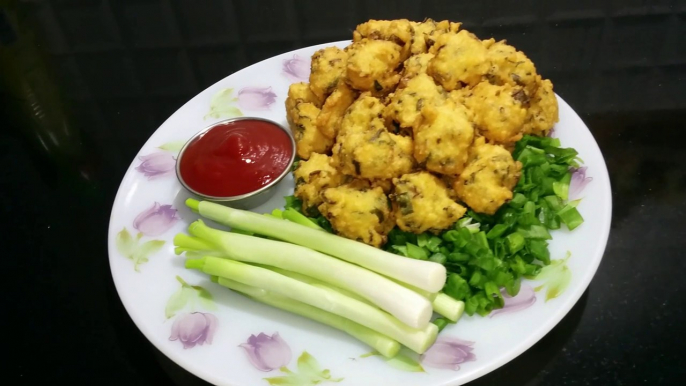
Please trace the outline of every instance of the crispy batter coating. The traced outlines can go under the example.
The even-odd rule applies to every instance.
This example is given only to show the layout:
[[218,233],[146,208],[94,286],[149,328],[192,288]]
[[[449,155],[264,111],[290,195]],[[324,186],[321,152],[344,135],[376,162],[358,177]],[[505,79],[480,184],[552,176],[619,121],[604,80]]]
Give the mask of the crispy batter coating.
[[355,180],[353,182],[325,190],[322,195],[324,201],[319,207],[319,211],[328,219],[336,233],[347,238],[359,241],[380,248],[386,241],[388,232],[392,229],[394,222],[388,199],[380,187],[371,188],[368,181]]
[[296,152],[299,157],[303,159],[308,159],[312,153],[327,153],[331,148],[333,144],[332,140],[324,136],[316,127],[316,120],[320,110],[312,103],[304,102],[296,105],[295,109],[296,111],[291,129],[296,142]]
[[557,99],[553,91],[553,86],[549,79],[542,80],[539,75],[537,80],[538,86],[530,101],[530,106],[527,113],[526,122],[524,126],[524,133],[543,136],[548,134],[553,125],[559,121],[559,109]]
[[333,92],[325,101],[321,109],[321,112],[318,117],[316,122],[318,130],[325,136],[333,140],[336,136],[338,132],[344,115],[346,111],[355,100],[357,93],[353,90],[344,82],[339,82],[338,86]]
[[311,63],[310,84],[310,88],[315,95],[321,100],[323,100],[336,89],[338,84],[343,78],[345,74],[347,56],[346,52],[336,47],[328,47],[319,50],[313,54]]
[[402,47],[395,43],[383,40],[375,40],[364,39],[353,43],[347,48],[348,55],[347,72],[348,83],[354,88],[363,91],[369,91],[376,95],[383,95],[392,91],[400,80],[400,75],[397,70],[403,60],[402,53]]
[[405,88],[398,90],[390,96],[390,102],[386,107],[384,111],[384,116],[388,123],[393,122],[397,123],[400,128],[408,128],[412,129],[418,127],[422,117],[421,112],[423,106],[439,104],[443,103],[447,95],[444,91],[441,86],[436,85],[431,77],[426,74],[420,74],[410,80]]
[[358,42],[364,39],[377,40],[385,40],[393,42],[402,47],[401,54],[403,60],[410,56],[410,50],[413,34],[413,27],[409,20],[405,19],[400,19],[396,20],[370,20],[357,26],[356,30],[353,33],[353,42]]
[[317,208],[323,201],[321,197],[321,193],[328,188],[336,187],[343,183],[344,177],[338,170],[331,165],[331,158],[323,154],[312,153],[310,158],[299,162],[298,167],[293,173],[295,181],[295,190],[294,195],[303,201],[302,209],[306,214],[313,208]]
[[494,214],[502,205],[513,197],[512,189],[517,184],[522,164],[518,161],[514,161],[509,151],[498,145],[486,144],[484,138],[480,137],[476,140],[471,152],[469,161],[465,169],[454,184],[454,188],[460,199],[477,213]]
[[472,89],[468,88],[469,87],[465,87],[460,89],[454,90],[449,93],[449,98],[454,102],[458,104],[465,105],[466,103],[467,98],[469,98],[472,94]]
[[404,61],[403,67],[403,71],[401,74],[401,78],[398,87],[400,89],[406,87],[409,80],[415,77],[420,74],[426,74],[430,60],[433,59],[434,55],[429,53],[424,53],[420,54],[414,55]]
[[289,86],[288,95],[285,104],[288,124],[293,124],[294,118],[297,114],[296,105],[303,102],[313,103],[317,107],[321,107],[321,102],[317,96],[310,90],[308,83],[301,82],[299,83],[294,83]]
[[460,88],[464,84],[473,86],[480,82],[488,70],[488,63],[486,59],[487,50],[479,39],[465,29],[456,34],[450,33],[441,34],[429,52],[436,54],[429,64],[428,73],[447,90],[451,91]]
[[535,90],[538,85],[536,78],[537,74],[536,69],[532,61],[522,52],[517,50],[512,46],[505,43],[505,41],[494,42],[489,48],[487,56],[490,67],[485,77],[492,83],[499,85],[504,83],[523,87],[529,96],[534,94]]
[[379,99],[372,96],[368,93],[362,93],[358,99],[352,103],[345,113],[341,121],[339,135],[346,135],[348,132],[372,129],[379,129],[383,127],[383,123],[381,120],[383,111],[385,107]]
[[395,187],[395,193],[391,195],[396,223],[401,230],[418,234],[427,231],[437,232],[450,226],[466,213],[466,208],[458,204],[450,198],[448,189],[442,181],[430,173],[424,171],[404,175],[400,178],[392,179]]
[[412,154],[413,143],[411,138],[392,134],[385,129],[381,120],[376,117],[371,129],[350,131],[343,135],[339,135],[333,148],[333,164],[343,173],[351,176],[369,179],[389,179],[407,173],[413,169],[414,161]]
[[485,82],[481,82],[472,91],[472,95],[466,99],[466,105],[474,113],[474,121],[481,134],[491,141],[500,144],[509,144],[521,139],[523,132],[523,126],[526,118],[527,112],[519,98],[525,93],[521,88],[516,88],[508,84],[498,86]]
[[414,156],[417,162],[428,170],[447,175],[457,175],[461,173],[469,156],[469,150],[474,138],[474,129],[470,120],[470,113],[465,107],[449,100],[439,105],[428,105],[422,111],[423,121],[414,132]]
[[460,23],[454,23],[447,20],[437,22],[429,18],[428,18],[423,22],[411,22],[414,31],[413,40],[411,47],[411,51],[412,55],[423,53],[427,52],[435,42],[439,35],[451,32],[457,32],[462,24]]

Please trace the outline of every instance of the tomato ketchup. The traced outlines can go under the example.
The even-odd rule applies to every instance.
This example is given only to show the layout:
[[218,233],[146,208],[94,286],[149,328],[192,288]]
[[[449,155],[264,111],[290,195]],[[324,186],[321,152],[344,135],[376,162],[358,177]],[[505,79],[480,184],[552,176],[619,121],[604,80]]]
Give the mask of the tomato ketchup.
[[246,119],[233,121],[215,126],[193,140],[186,148],[179,162],[179,172],[186,185],[199,194],[217,197],[231,197],[253,192],[277,180],[289,165],[293,155],[292,141],[288,133],[275,124],[255,119]]

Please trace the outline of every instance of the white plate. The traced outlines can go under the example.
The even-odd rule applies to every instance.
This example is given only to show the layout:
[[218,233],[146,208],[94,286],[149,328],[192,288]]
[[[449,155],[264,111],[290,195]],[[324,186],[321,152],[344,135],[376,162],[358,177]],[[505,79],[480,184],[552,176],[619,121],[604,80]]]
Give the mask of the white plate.
[[[203,274],[183,269],[182,258],[174,256],[172,238],[197,217],[182,205],[187,195],[175,178],[174,169],[176,151],[183,142],[203,127],[234,114],[263,117],[285,123],[284,103],[290,83],[308,79],[310,56],[318,49],[329,45],[346,46],[349,42],[344,41],[300,49],[262,61],[225,78],[202,92],[179,109],[150,137],[130,166],[121,184],[112,209],[108,238],[110,265],[115,284],[122,301],[136,325],[159,350],[188,371],[214,384],[238,386],[270,385],[270,378],[287,376],[291,386],[339,381],[341,385],[460,385],[481,376],[503,365],[532,346],[556,325],[572,307],[588,286],[601,260],[609,234],[611,215],[611,190],[606,166],[596,142],[578,115],[559,96],[560,118],[554,132],[564,146],[577,149],[587,168],[585,190],[572,194],[583,199],[578,207],[586,221],[574,231],[554,230],[550,248],[552,259],[564,259],[568,250],[572,256],[560,265],[551,280],[526,282],[517,298],[507,300],[507,311],[489,317],[465,316],[455,325],[450,325],[440,334],[438,343],[415,365],[388,363],[378,356],[361,357],[369,348],[343,333],[297,316],[256,303],[212,283]],[[256,210],[263,213],[284,205],[282,197],[291,194],[294,182],[290,176],[281,182],[274,199]],[[558,296],[546,301],[546,291],[568,278],[570,283]],[[200,287],[211,294],[212,301],[200,300]],[[127,235],[131,238],[118,247],[116,238]],[[316,363],[330,372],[318,372],[310,366]],[[183,289],[177,275],[189,284]]]

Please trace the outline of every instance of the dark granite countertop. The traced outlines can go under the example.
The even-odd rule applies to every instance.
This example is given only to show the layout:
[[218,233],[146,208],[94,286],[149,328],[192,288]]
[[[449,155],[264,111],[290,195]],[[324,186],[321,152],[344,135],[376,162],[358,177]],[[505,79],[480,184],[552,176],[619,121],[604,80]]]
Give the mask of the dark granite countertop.
[[134,326],[116,293],[109,270],[106,243],[108,221],[114,196],[127,167],[146,139],[175,110],[200,91],[234,71],[279,53],[318,43],[347,39],[356,24],[370,18],[448,19],[461,21],[480,37],[504,38],[525,52],[591,129],[606,159],[612,183],[614,206],[610,239],[600,268],[583,297],[557,327],[522,356],[471,384],[480,385],[674,385],[686,382],[683,356],[686,351],[686,280],[678,279],[686,269],[686,171],[680,164],[686,155],[686,0],[447,1],[376,1],[84,0],[36,1],[0,0],[0,204],[2,227],[4,300],[10,306],[2,311],[7,355],[3,363],[5,384],[68,383],[90,385],[204,385],[158,352]]

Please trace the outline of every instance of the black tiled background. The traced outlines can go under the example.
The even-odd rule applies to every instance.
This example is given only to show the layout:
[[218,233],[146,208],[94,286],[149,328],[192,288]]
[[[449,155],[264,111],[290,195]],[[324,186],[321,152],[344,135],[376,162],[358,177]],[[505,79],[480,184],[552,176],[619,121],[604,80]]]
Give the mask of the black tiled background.
[[436,0],[414,1],[308,1],[201,0],[57,0],[23,2],[29,7],[42,49],[49,54],[51,62],[66,81],[60,84],[64,92],[77,103],[86,101],[93,106],[89,118],[105,119],[112,137],[126,136],[111,115],[123,110],[128,111],[127,120],[137,122],[133,139],[143,142],[170,112],[197,93],[227,75],[253,63],[286,51],[313,44],[348,39],[355,25],[370,18],[450,19],[459,21],[482,38],[506,39],[529,56],[543,75],[555,80],[555,90],[582,115],[613,111],[646,111],[683,108],[686,104],[683,90],[686,85],[686,2],[674,0],[605,0],[440,1]]
[[[0,0],[0,65],[18,64],[16,72],[0,74],[0,238],[3,242],[3,299],[11,306],[1,319],[9,361],[0,361],[4,385],[64,382],[80,385],[202,385],[153,349],[133,325],[121,304],[110,280],[105,239],[111,204],[123,174],[141,145],[168,116],[201,90],[245,66],[292,49],[349,38],[356,24],[371,18],[448,19],[461,22],[482,38],[506,39],[529,55],[543,75],[553,80],[556,90],[583,118],[600,144],[610,171],[614,203],[612,232],[603,262],[584,297],[550,334],[513,362],[479,380],[474,385],[678,385],[686,380],[682,357],[686,351],[684,310],[686,282],[679,278],[686,269],[684,214],[686,210],[686,180],[684,134],[686,118],[686,0],[459,0],[389,1],[235,0]],[[18,83],[35,92],[24,104],[17,103]],[[11,49],[14,57],[2,56]]]

